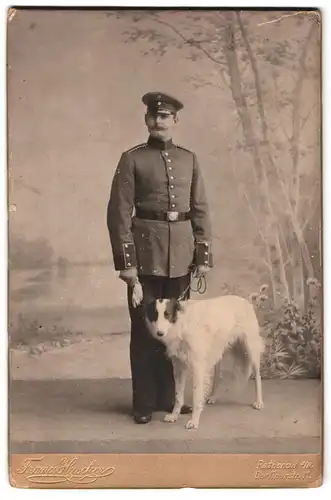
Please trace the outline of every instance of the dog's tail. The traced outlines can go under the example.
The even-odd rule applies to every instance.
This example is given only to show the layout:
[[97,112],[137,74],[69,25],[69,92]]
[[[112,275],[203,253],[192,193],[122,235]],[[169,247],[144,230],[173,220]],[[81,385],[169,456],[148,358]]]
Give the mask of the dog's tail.
[[249,339],[249,345],[247,337],[238,337],[231,346],[230,351],[234,361],[234,366],[233,371],[235,379],[240,380],[240,382],[245,382],[251,377],[253,366],[259,365],[261,355],[264,350],[264,346],[263,339],[258,335]]

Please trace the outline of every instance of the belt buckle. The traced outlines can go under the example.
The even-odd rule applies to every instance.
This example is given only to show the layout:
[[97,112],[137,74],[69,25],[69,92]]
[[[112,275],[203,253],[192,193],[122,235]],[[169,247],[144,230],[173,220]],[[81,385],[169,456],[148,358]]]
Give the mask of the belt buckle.
[[175,211],[168,211],[167,214],[167,220],[173,222],[173,221],[177,221],[179,217],[179,212]]

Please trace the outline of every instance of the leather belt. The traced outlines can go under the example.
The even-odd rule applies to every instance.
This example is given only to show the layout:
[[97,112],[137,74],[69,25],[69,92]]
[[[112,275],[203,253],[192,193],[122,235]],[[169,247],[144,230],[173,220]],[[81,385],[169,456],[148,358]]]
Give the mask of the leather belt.
[[136,217],[142,219],[155,220],[172,222],[189,220],[189,212],[168,211],[162,212],[164,211],[149,211],[143,210],[136,208]]

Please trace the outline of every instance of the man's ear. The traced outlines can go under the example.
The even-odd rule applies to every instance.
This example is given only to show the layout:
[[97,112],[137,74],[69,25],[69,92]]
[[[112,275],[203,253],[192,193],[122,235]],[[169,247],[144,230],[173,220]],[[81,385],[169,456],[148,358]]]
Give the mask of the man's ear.
[[177,114],[175,115],[174,116],[174,123],[176,123],[177,124],[179,120],[179,118]]

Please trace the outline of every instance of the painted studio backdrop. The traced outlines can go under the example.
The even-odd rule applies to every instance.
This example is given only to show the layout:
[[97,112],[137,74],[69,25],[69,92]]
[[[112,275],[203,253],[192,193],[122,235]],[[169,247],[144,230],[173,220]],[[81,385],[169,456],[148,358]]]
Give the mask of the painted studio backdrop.
[[83,342],[103,342],[116,335],[128,336],[129,319],[126,307],[126,289],[114,270],[106,223],[106,210],[113,173],[122,152],[147,139],[141,95],[152,90],[160,90],[177,96],[185,104],[174,138],[175,142],[197,153],[205,180],[213,227],[214,270],[208,275],[208,288],[204,297],[233,293],[249,297],[255,302],[267,346],[262,369],[264,378],[319,377],[321,338],[321,274],[320,25],[315,13],[180,11],[37,11],[18,11],[8,27],[9,262],[10,340],[12,349],[28,352],[33,357],[41,357],[46,350],[79,349]]

